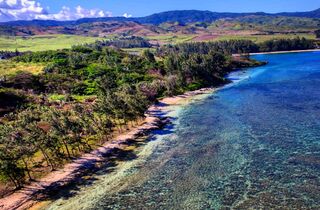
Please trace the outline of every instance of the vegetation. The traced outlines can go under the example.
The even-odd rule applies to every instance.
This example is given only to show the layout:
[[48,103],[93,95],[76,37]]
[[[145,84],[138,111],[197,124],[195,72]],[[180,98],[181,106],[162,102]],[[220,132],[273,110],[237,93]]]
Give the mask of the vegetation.
[[[235,68],[260,64],[249,60],[241,61],[235,61],[226,52],[216,49],[209,44],[203,43],[207,50],[195,52],[192,45],[188,45],[180,52],[162,51],[156,60],[153,52],[149,50],[143,51],[140,56],[129,54],[123,51],[107,47],[104,41],[91,44],[73,46],[71,49],[26,53],[13,58],[7,63],[23,65],[45,65],[42,72],[16,72],[2,77],[0,83],[1,91],[0,100],[9,101],[9,104],[2,104],[0,109],[4,110],[0,122],[0,174],[3,180],[10,180],[16,187],[20,187],[25,181],[33,179],[38,176],[36,168],[48,168],[52,170],[84,152],[88,151],[98,143],[111,137],[116,130],[120,132],[127,127],[129,123],[135,123],[144,117],[144,113],[149,105],[159,97],[177,94],[189,90],[226,83],[225,74]],[[248,43],[241,41],[235,41],[232,45],[245,48]]]
[[[3,57],[7,58],[8,54],[4,52],[9,52],[13,57],[17,48],[19,53],[29,51],[37,52],[38,51],[55,50],[59,49],[70,48],[74,45],[79,43],[83,44],[87,43],[90,44],[96,42],[104,42],[104,46],[111,46],[124,49],[130,52],[139,53],[146,48],[151,48],[153,43],[154,45],[177,44],[184,43],[186,42],[201,41],[202,35],[192,34],[177,35],[171,34],[159,34],[161,35],[146,36],[143,38],[133,36],[125,37],[115,37],[108,40],[103,40],[99,38],[91,37],[84,37],[65,35],[32,36],[24,38],[20,37],[0,37],[0,58]],[[315,34],[303,33],[284,34],[250,35],[242,35],[240,34],[228,35],[228,33],[221,33],[223,34],[207,39],[202,40],[205,41],[224,41],[236,39],[237,40],[250,40],[257,43],[263,42],[272,39],[293,39],[298,36],[308,39],[314,39],[316,38]]]
[[127,36],[129,37],[123,36],[125,37],[119,37],[114,39],[101,41],[97,41],[97,44],[101,46],[111,46],[119,48],[149,48],[153,46],[148,42],[148,41],[141,37],[131,36]]
[[316,30],[315,32],[316,36],[316,38],[320,38],[320,30]]
[[305,38],[299,39],[301,38],[296,38],[296,39],[289,40],[291,39],[270,40],[259,44],[259,51],[262,52],[281,51],[300,50],[312,49],[316,48],[314,41],[305,39]]
[[301,50],[308,49],[312,49],[316,48],[316,44],[312,40],[308,40],[304,38],[297,38],[293,39],[287,39],[271,40],[259,43],[255,43],[249,40],[237,40],[221,41],[215,42],[185,43],[174,45],[170,45],[159,48],[158,54],[162,56],[170,54],[184,53],[187,54],[194,54],[198,53],[203,54],[207,54],[211,51],[219,52],[225,54],[231,55],[232,54],[240,54],[261,52],[280,51]]
[[28,72],[32,74],[37,74],[41,73],[45,65],[46,64],[40,63],[29,63],[19,62],[15,62],[8,60],[4,60],[0,61],[0,77],[2,76],[9,75],[13,75],[19,72]]
[[12,89],[1,88],[0,91],[0,98],[1,102],[0,107],[0,116],[2,116],[5,114],[15,110],[17,108],[22,106],[28,102],[28,97],[24,94],[19,91]]
[[[236,34],[228,32],[221,31],[220,34],[214,36],[203,34],[199,34],[193,33],[195,34],[176,35],[166,34],[160,35],[146,36],[145,38],[151,42],[156,43],[160,45],[167,45],[169,44],[174,45],[188,42],[192,42],[215,41],[219,41],[240,40],[250,40],[256,43],[259,43],[274,39],[278,40],[279,39],[293,39],[298,37],[313,40],[316,38],[315,34],[305,33],[271,33],[251,34],[246,34],[244,35],[240,33]],[[217,30],[216,28],[211,30]],[[227,29],[222,29],[225,30]],[[234,29],[229,29],[232,30]]]
[[153,24],[157,25],[166,22],[178,22],[182,24],[185,24],[197,22],[211,22],[215,21],[219,19],[230,18],[237,18],[254,16],[269,17],[278,17],[280,16],[285,17],[289,17],[320,18],[320,9],[314,11],[308,12],[284,13],[273,14],[259,13],[222,13],[207,11],[190,10],[172,11],[164,12],[140,18],[134,18],[130,20],[136,21],[142,23]]
[[241,31],[246,30],[254,30],[262,32],[266,32],[272,34],[282,32],[286,33],[294,31],[295,33],[299,32],[303,32],[316,29],[320,23],[320,19],[310,18],[285,17],[281,16],[271,17],[273,16],[256,15],[248,16],[231,19],[222,19],[218,20],[207,26],[208,28],[215,29],[223,28],[224,29]]
[[15,52],[9,51],[0,51],[0,60],[8,59],[13,57],[21,55],[23,53],[20,53],[20,52],[16,50]]
[[222,35],[213,39],[212,41],[219,41],[238,40],[250,40],[256,43],[259,43],[271,40],[288,39],[293,39],[298,37],[307,39],[312,40],[316,39],[314,34],[304,33],[287,33],[289,34],[281,33],[277,33],[275,34],[270,34],[250,35]]
[[155,42],[159,44],[176,44],[180,43],[189,42],[193,40],[196,36],[194,35],[182,35],[168,34],[164,34],[166,35],[148,36],[145,38],[151,41]]
[[[260,13],[216,13],[208,11],[174,11],[157,14],[142,18],[100,18],[66,22],[52,21],[39,21],[4,23],[0,26],[0,122],[0,181],[10,182],[18,189],[26,182],[42,175],[44,171],[51,171],[109,139],[117,132],[125,131],[130,124],[136,124],[143,119],[147,107],[160,97],[169,96],[204,87],[217,86],[227,83],[226,74],[236,69],[265,64],[248,58],[247,53],[312,49],[317,46],[312,39],[320,37],[319,22],[319,10],[307,13],[295,13],[276,15]],[[194,42],[204,40],[218,40],[215,42]],[[109,39],[98,38],[103,36],[113,37]],[[234,53],[242,56],[233,57]]]
[[[249,59],[245,56],[234,58],[230,55],[237,53],[244,54],[251,52],[282,50],[307,49],[315,47],[313,41],[302,38],[284,39],[255,43],[249,40],[235,40],[214,42],[186,43],[161,47],[155,53],[150,50],[145,50],[139,55],[133,55],[121,50],[108,47],[108,41],[101,41],[90,44],[78,45],[74,46],[70,49],[38,52],[30,52],[19,55],[3,62],[11,72],[0,77],[0,100],[5,102],[0,105],[0,179],[9,180],[18,188],[26,181],[31,180],[39,176],[35,169],[42,168],[53,170],[75,157],[92,149],[97,143],[111,138],[115,131],[122,132],[130,124],[135,124],[144,117],[144,113],[149,105],[155,102],[158,97],[174,95],[190,90],[211,86],[216,86],[229,82],[224,78],[227,73],[237,68],[263,64]],[[144,43],[143,39],[132,38],[122,43],[130,45],[131,41],[135,42]],[[17,66],[26,71],[17,71]]]
[[318,9],[313,11],[307,12],[275,13],[271,14],[261,12],[251,13],[239,13],[202,11],[196,10],[187,10],[171,11],[163,12],[144,17],[129,18],[121,17],[90,18],[85,18],[75,21],[65,21],[43,20],[21,21],[17,21],[6,24],[1,24],[0,31],[3,26],[3,31],[7,31],[13,26],[25,26],[30,27],[34,26],[39,27],[55,27],[76,26],[82,24],[95,24],[103,22],[127,21],[131,21],[143,24],[151,24],[158,25],[167,22],[178,22],[184,24],[199,22],[212,22],[219,19],[232,18],[237,18],[251,16],[284,17],[316,18],[320,18],[320,9]]
[[211,51],[219,52],[222,53],[230,55],[233,54],[240,53],[259,52],[258,45],[253,42],[249,40],[229,40],[229,41],[207,42],[208,43],[204,42],[195,43],[197,42],[189,43],[185,43],[174,45],[170,45],[159,48],[158,53],[160,55],[164,55],[169,53],[173,54],[178,53],[182,53],[190,54],[190,53],[194,54],[198,53],[203,54],[207,54]]
[[17,50],[21,52],[32,51],[36,51],[55,50],[59,49],[70,48],[74,45],[89,43],[96,42],[94,41],[101,39],[96,37],[88,37],[72,35],[40,35],[38,36],[28,36],[24,37],[14,36],[0,36],[0,50],[7,51],[15,51]]

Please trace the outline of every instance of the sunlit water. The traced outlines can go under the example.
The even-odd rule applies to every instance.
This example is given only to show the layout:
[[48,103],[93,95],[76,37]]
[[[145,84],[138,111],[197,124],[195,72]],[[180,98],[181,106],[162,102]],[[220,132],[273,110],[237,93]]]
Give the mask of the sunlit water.
[[107,169],[100,171],[93,183],[81,188],[70,198],[60,198],[51,205],[50,209],[217,209],[279,208],[284,209],[320,209],[320,52],[271,55],[258,55],[256,59],[269,61],[269,65],[236,73],[229,76],[236,82],[211,95],[207,96],[177,110],[178,119],[174,121],[174,127],[170,127],[154,136],[148,144],[136,150],[135,158],[122,162],[111,171]]

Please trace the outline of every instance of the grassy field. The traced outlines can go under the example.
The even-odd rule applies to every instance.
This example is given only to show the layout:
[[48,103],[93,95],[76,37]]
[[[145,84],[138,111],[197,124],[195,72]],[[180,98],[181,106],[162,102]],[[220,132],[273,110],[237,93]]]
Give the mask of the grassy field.
[[[104,38],[93,37],[89,37],[70,35],[45,35],[41,36],[21,37],[0,37],[0,51],[2,50],[15,51],[16,49],[22,52],[27,51],[36,51],[53,50],[60,49],[69,48],[74,45],[87,43],[91,43],[97,40],[101,40]],[[315,39],[315,35],[309,34],[279,34],[275,35],[246,35],[248,36],[240,35],[222,35],[210,40],[204,40],[207,41],[213,41],[235,39],[249,39],[255,42],[261,42],[272,39],[289,38],[293,38],[298,36],[303,37],[310,39]],[[197,35],[179,35],[169,34],[171,35],[164,34],[166,35],[150,36],[144,37],[153,43],[166,44],[175,44],[194,41]],[[141,49],[130,50],[140,52]]]
[[0,76],[8,75],[13,74],[20,71],[24,71],[29,72],[33,74],[37,74],[41,73],[45,65],[37,63],[38,64],[26,63],[18,63],[10,61],[0,61]]
[[197,36],[193,35],[177,35],[171,34],[173,35],[169,35],[165,34],[167,35],[151,36],[144,37],[150,41],[159,42],[159,44],[175,44],[184,42],[193,41],[191,40]]
[[[315,35],[311,34],[303,33],[299,33],[301,34],[285,34],[265,35],[221,35],[211,39],[205,40],[202,41],[212,41],[229,40],[234,39],[247,40],[251,40],[258,43],[261,42],[274,39],[289,38],[304,37],[308,39],[316,39]],[[160,44],[175,44],[185,42],[190,42],[195,41],[196,35],[160,35],[156,36],[152,36],[144,37],[151,41],[156,42]]]
[[[60,49],[69,48],[74,45],[87,43],[91,43],[97,40],[101,40],[104,38],[92,37],[87,37],[71,35],[48,35],[44,36],[18,37],[0,37],[0,51],[2,50],[15,51],[16,49],[22,52],[27,51],[34,51],[55,50]],[[204,41],[215,41],[235,39],[248,40],[248,39],[258,43],[268,40],[274,39],[287,38],[304,37],[310,39],[315,39],[315,35],[311,34],[304,34],[287,34],[265,35],[223,35],[215,37],[216,38],[201,40]],[[153,43],[157,43],[161,45],[166,44],[176,44],[186,42],[190,42],[195,41],[198,35],[179,35],[169,34],[171,35],[164,34],[166,35],[151,36],[143,37],[145,38]],[[4,74],[5,70],[3,69],[9,69],[13,71],[24,69],[32,72],[37,71],[38,67],[32,66],[23,66],[23,64],[17,64],[17,66],[13,67],[12,64],[6,64],[0,63],[0,75]],[[141,48],[136,48],[132,49],[123,49],[132,54],[139,54],[145,49]]]
[[22,52],[27,51],[35,51],[54,50],[58,49],[69,48],[74,45],[87,43],[91,43],[102,38],[94,37],[89,37],[70,35],[45,35],[41,36],[21,37],[0,37],[0,50],[4,50],[15,51],[16,49]]

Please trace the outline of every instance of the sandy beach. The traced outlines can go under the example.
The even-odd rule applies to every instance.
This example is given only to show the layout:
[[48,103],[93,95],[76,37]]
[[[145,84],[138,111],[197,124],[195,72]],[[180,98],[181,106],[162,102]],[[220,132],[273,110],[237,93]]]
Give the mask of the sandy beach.
[[254,55],[269,54],[281,54],[290,53],[294,53],[309,52],[313,52],[320,51],[320,49],[311,49],[309,50],[298,50],[286,51],[282,51],[268,52],[254,53],[250,53],[250,55]]
[[8,196],[4,198],[0,199],[0,209],[4,210],[21,209],[28,209],[35,205],[42,200],[51,189],[58,189],[71,183],[76,181],[77,178],[85,175],[86,170],[100,162],[104,162],[108,161],[108,155],[112,153],[115,149],[120,149],[126,147],[126,142],[142,136],[148,136],[152,130],[158,129],[169,121],[165,116],[168,107],[188,103],[188,101],[197,95],[211,93],[216,89],[212,88],[204,88],[196,91],[186,92],[185,94],[161,99],[157,104],[153,105],[147,110],[144,122],[139,126],[126,133],[120,135],[112,141],[107,142],[101,147],[87,154],[85,154],[66,165],[61,169],[54,171],[43,178],[28,185]]
[[[285,51],[281,51],[267,52],[251,53],[248,54],[250,55],[257,55],[272,54],[279,54],[294,53],[309,52],[315,52],[320,51],[320,49],[312,49],[308,50],[299,50]],[[242,55],[240,54],[233,54],[232,56],[236,57]]]

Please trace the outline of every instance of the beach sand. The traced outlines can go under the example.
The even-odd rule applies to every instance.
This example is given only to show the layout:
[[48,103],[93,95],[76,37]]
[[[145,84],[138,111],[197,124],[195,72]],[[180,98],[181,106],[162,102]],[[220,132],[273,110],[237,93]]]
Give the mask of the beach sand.
[[282,51],[268,52],[254,53],[250,53],[250,55],[255,55],[270,54],[281,54],[290,53],[294,53],[309,52],[313,52],[320,51],[320,49],[311,49],[309,50],[298,50],[286,51]]
[[215,88],[205,88],[199,90],[187,92],[185,94],[161,99],[157,104],[153,105],[147,110],[145,119],[142,125],[132,129],[128,132],[120,135],[113,140],[107,142],[101,147],[87,154],[85,154],[66,165],[61,169],[52,172],[43,178],[37,181],[35,181],[10,195],[0,199],[0,209],[4,210],[21,209],[29,209],[36,205],[46,197],[46,195],[50,190],[60,188],[75,181],[80,176],[85,175],[85,170],[95,165],[96,163],[108,161],[108,154],[112,154],[113,149],[121,149],[125,147],[127,141],[136,139],[142,136],[146,136],[147,137],[150,132],[154,130],[159,129],[165,124],[169,122],[169,119],[165,117],[167,111],[170,106],[174,106],[186,104],[195,96],[214,92]]
[[[299,50],[285,51],[281,51],[267,52],[251,53],[248,54],[250,55],[256,55],[271,54],[278,54],[293,53],[309,52],[315,52],[320,51],[320,49],[311,49],[307,50]],[[236,57],[242,55],[240,54],[233,54],[232,56]]]

